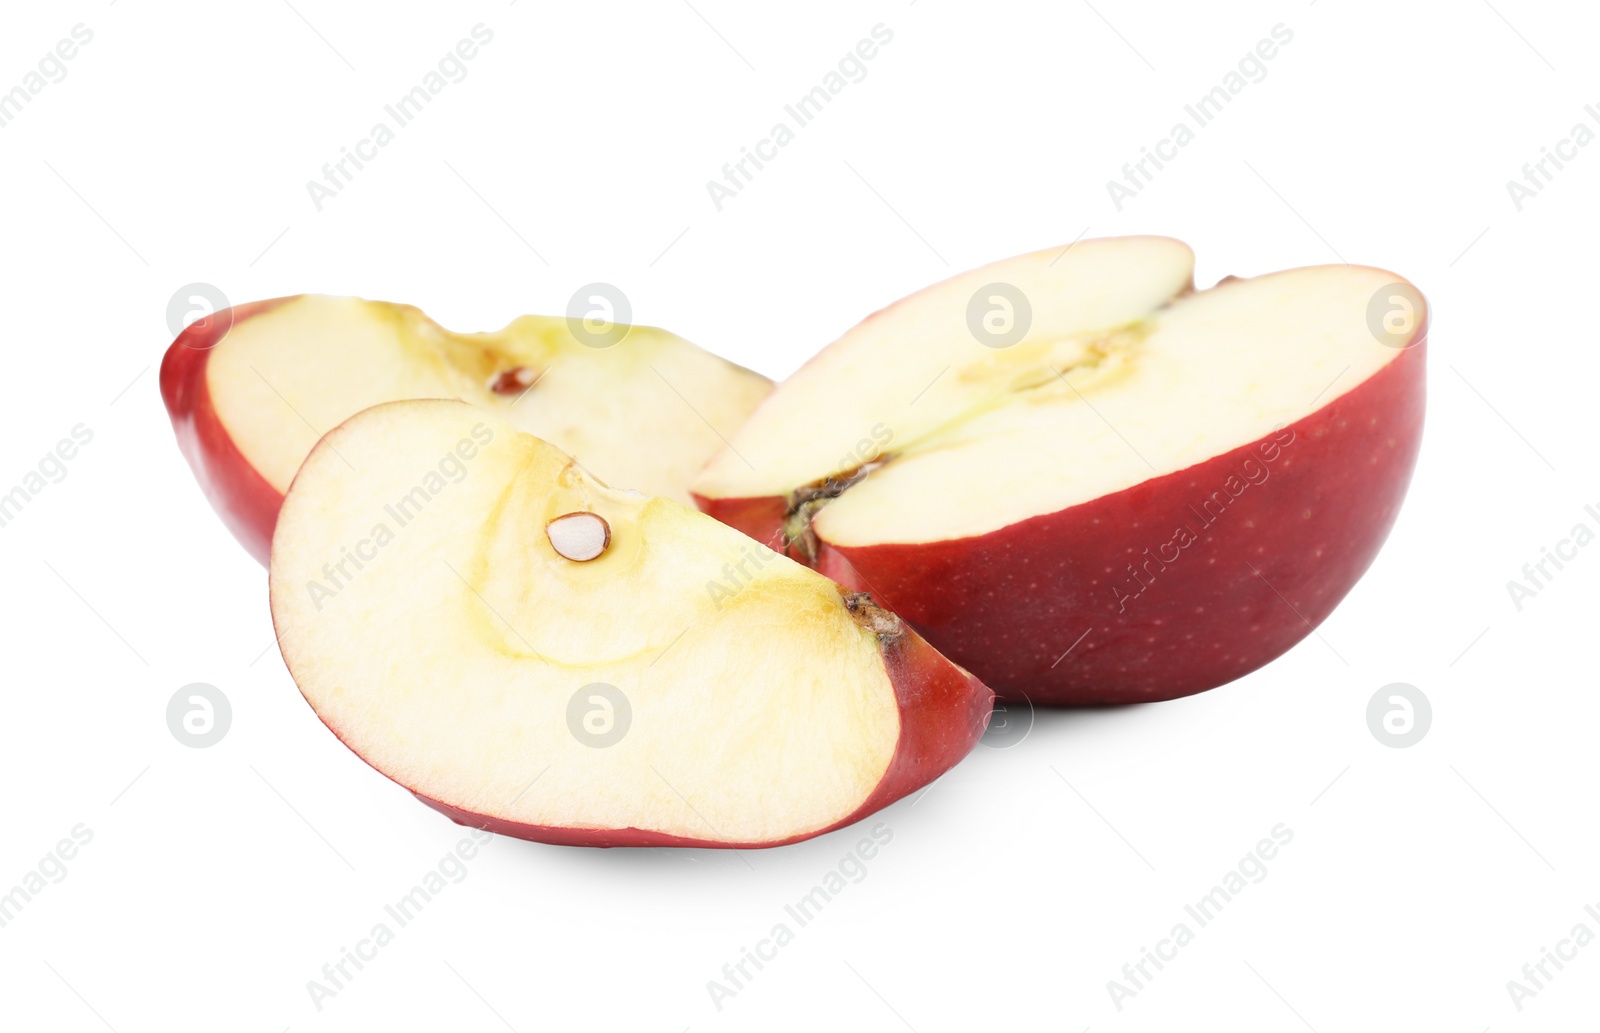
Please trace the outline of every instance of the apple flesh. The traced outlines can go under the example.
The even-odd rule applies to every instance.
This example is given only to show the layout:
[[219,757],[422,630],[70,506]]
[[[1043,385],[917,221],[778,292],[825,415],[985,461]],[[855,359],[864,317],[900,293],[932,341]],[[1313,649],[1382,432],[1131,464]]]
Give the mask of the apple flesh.
[[967,754],[985,729],[994,695],[891,614],[709,517],[669,499],[607,488],[556,448],[492,414],[457,401],[421,400],[380,404],[341,424],[312,449],[288,492],[271,543],[270,588],[273,617],[288,670],[321,720],[368,764],[459,822],[533,840],[570,845],[765,847],[804,839],[858,820],[933,780]]
[[771,388],[771,382],[659,329],[635,326],[613,347],[593,347],[571,334],[565,318],[526,316],[495,333],[459,334],[446,331],[413,307],[357,299],[308,295],[247,304],[213,314],[187,328],[170,346],[160,371],[163,394],[179,443],[209,500],[241,543],[264,564],[281,500],[299,466],[322,433],[363,409],[380,402],[416,398],[456,398],[497,413],[521,429],[550,440],[614,483],[688,502],[687,482]]
[[[956,277],[879,312],[832,344],[775,392],[693,484],[701,508],[884,604],[1003,696],[1045,704],[1116,704],[1176,698],[1227,683],[1272,660],[1315,629],[1366,570],[1395,520],[1419,447],[1424,407],[1425,307],[1417,291],[1391,272],[1347,265],[1298,269],[1191,291],[1192,255],[1183,244],[1161,238],[1116,238],[1015,258]],[[1373,312],[1392,320],[1375,332]]]

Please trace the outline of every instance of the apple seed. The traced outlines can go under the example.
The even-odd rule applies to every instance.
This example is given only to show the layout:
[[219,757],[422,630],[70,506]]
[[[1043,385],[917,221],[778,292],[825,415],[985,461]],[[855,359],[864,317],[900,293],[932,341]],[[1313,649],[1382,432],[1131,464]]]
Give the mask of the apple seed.
[[573,512],[556,517],[547,524],[546,531],[547,537],[556,552],[565,558],[577,562],[591,561],[602,555],[609,546],[611,535],[608,523],[597,514],[590,512]]
[[489,387],[492,392],[501,395],[519,394],[534,384],[539,377],[539,372],[528,366],[518,366],[498,372],[490,381]]

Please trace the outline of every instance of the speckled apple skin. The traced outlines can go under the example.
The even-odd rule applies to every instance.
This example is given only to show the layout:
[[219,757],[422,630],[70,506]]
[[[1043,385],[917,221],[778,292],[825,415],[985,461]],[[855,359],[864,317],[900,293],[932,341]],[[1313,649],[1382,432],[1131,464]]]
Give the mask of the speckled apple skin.
[[[843,548],[821,541],[816,569],[898,613],[943,653],[981,678],[1004,699],[1026,698],[1041,705],[1108,705],[1168,700],[1214,688],[1262,667],[1311,633],[1332,611],[1373,561],[1398,514],[1418,454],[1424,418],[1426,325],[1397,357],[1361,384],[1272,436],[1116,493],[974,537],[940,542]],[[782,499],[697,499],[706,513],[781,549]],[[1230,500],[1207,525],[1198,516],[1204,499],[1220,489]],[[1178,549],[1172,546],[1177,528],[1187,525],[1196,540]],[[1247,483],[1245,472],[1266,469],[1261,483]],[[1231,476],[1246,486],[1235,498],[1227,488]]]

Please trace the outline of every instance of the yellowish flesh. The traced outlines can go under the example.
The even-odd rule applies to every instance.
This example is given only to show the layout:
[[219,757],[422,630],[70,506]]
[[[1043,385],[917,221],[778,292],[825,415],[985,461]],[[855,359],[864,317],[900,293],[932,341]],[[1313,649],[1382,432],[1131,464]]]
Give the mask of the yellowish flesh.
[[[1147,315],[1191,283],[1193,257],[1187,246],[1165,237],[1083,242],[1073,247],[1026,255],[969,272],[915,294],[871,316],[813,358],[751,415],[732,441],[734,449],[719,454],[695,481],[695,490],[710,497],[758,497],[779,495],[860,462],[861,445],[879,424],[893,436],[882,450],[899,455],[940,434],[948,425],[1004,400],[1017,383],[1037,382],[1049,361],[1060,367],[1082,357],[1087,342]],[[1007,348],[984,348],[969,331],[968,306],[982,287],[998,282],[1016,286],[1030,299],[1031,317],[1027,340]]]
[[[551,441],[611,483],[688,503],[686,486],[693,475],[772,388],[766,378],[722,360],[663,330],[635,326],[621,342],[607,348],[590,348],[571,335],[564,318],[528,316],[495,333],[457,334],[445,330],[412,307],[308,294],[236,325],[210,357],[205,375],[215,410],[243,455],[272,486],[283,492],[320,435],[363,409],[386,401],[427,398],[457,398],[504,417],[519,429]],[[540,379],[525,393],[497,394],[489,386],[497,373],[524,366]]]
[[[925,542],[975,536],[1125,489],[1250,443],[1313,412],[1362,382],[1401,353],[1377,341],[1367,325],[1368,302],[1396,275],[1367,267],[1331,266],[1293,270],[1167,299],[1189,267],[1158,237],[1082,242],[1051,268],[1049,253],[1023,257],[967,275],[974,282],[1004,279],[1031,284],[1036,331],[1010,348],[991,350],[978,345],[952,306],[966,303],[967,287],[936,286],[875,318],[909,307],[911,314],[868,336],[852,330],[812,365],[822,370],[858,366],[864,382],[828,422],[853,428],[883,423],[892,434],[885,463],[819,510],[812,524],[820,538],[840,546]],[[781,388],[733,439],[733,448],[758,468],[741,472],[727,454],[716,459],[695,487],[714,498],[781,494],[836,471],[818,453],[801,466],[781,448],[810,422],[805,409],[826,387],[809,365]],[[1108,270],[1130,277],[1122,292],[1124,322],[1108,329],[1061,320],[1039,326],[1040,303],[1071,313],[1085,296],[1101,299]],[[907,367],[938,381],[913,405],[905,405],[920,387]],[[921,357],[936,338],[942,367],[928,368]]]
[[[573,828],[638,828],[712,841],[758,842],[787,838],[829,826],[853,812],[881,782],[899,738],[899,712],[876,637],[849,616],[835,584],[675,501],[612,490],[588,477],[557,449],[458,402],[416,401],[380,406],[344,424],[310,455],[283,507],[272,548],[272,607],[285,658],[303,693],[332,730],[373,765],[412,790],[470,812],[533,825]],[[569,701],[595,682],[619,689],[632,710],[627,732],[612,745],[590,745],[568,725]],[[557,515],[587,511],[601,515],[611,527],[611,544],[599,558],[578,564],[555,553],[543,529]]]

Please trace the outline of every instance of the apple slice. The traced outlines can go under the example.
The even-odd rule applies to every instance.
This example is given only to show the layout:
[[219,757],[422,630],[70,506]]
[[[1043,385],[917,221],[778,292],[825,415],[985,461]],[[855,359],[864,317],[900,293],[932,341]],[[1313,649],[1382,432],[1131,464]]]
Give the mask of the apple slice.
[[771,382],[655,327],[614,327],[603,337],[574,335],[566,318],[526,316],[495,333],[457,334],[443,329],[414,307],[349,298],[308,295],[240,305],[191,325],[170,345],[161,370],[161,388],[181,447],[210,501],[242,544],[264,564],[281,499],[296,471],[321,434],[350,416],[378,402],[419,398],[456,398],[500,414],[524,431],[548,438],[615,483],[688,502],[687,483],[771,388]]
[[1280,655],[1324,619],[1369,565],[1396,517],[1419,447],[1424,405],[1425,305],[1416,289],[1388,271],[1352,266],[1308,267],[1190,292],[1192,256],[1184,244],[1160,238],[1119,238],[1010,259],[938,284],[868,318],[822,352],[772,395],[693,484],[702,509],[878,600],[1005,697],[1054,704],[1112,704],[1175,698],[1229,682]]
[[271,607],[285,664],[316,713],[341,740],[372,766],[459,822],[538,841],[578,845],[772,846],[804,839],[857,820],[933,780],[971,750],[987,724],[993,693],[872,602],[676,501],[607,488],[551,445],[461,401],[425,400],[380,404],[339,425],[311,451],[285,499],[270,552]]

